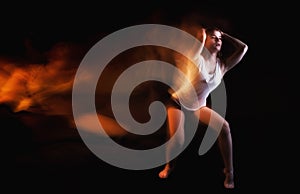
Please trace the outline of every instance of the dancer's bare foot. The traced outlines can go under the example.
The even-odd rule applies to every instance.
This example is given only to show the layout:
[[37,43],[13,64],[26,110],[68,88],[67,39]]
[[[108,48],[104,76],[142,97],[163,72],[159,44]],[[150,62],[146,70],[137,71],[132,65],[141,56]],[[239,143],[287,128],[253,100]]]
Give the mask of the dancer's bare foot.
[[229,189],[233,189],[234,187],[234,176],[233,171],[231,171],[224,169],[223,171],[225,175],[224,186],[225,188]]
[[168,165],[166,165],[164,169],[159,173],[159,177],[163,179],[168,178],[168,177],[172,171],[174,169],[172,168]]

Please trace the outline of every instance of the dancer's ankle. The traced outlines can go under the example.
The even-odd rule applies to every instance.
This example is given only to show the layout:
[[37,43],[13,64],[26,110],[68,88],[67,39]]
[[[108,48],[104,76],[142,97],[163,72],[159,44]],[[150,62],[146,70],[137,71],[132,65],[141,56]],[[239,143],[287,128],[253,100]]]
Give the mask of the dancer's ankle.
[[225,173],[224,187],[228,189],[233,189],[235,187],[234,182],[234,175],[233,170],[229,170],[225,168],[223,170],[224,175]]

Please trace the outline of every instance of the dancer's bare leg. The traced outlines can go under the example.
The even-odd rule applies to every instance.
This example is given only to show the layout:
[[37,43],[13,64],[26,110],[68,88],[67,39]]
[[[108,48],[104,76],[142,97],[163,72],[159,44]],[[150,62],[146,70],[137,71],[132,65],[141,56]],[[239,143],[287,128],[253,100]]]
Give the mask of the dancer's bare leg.
[[170,160],[171,152],[177,148],[181,149],[180,148],[180,146],[182,146],[184,142],[184,116],[183,112],[179,109],[172,107],[168,107],[167,111],[168,119],[168,136],[171,137],[174,135],[177,130],[179,130],[174,142],[173,143],[167,142],[169,143],[167,147],[166,154],[166,160],[168,161],[165,166],[163,170],[159,173],[159,177],[162,178],[168,178],[168,177],[174,168],[175,162],[176,159]]
[[210,126],[211,128],[216,129],[221,126],[221,131],[218,137],[218,144],[224,163],[224,167],[225,165],[224,171],[223,171],[225,175],[224,186],[226,188],[234,188],[234,177],[233,170],[232,145],[232,141],[229,124],[228,123],[223,117],[216,112],[211,109],[207,107],[204,107],[195,112],[195,113],[201,122],[205,124]]

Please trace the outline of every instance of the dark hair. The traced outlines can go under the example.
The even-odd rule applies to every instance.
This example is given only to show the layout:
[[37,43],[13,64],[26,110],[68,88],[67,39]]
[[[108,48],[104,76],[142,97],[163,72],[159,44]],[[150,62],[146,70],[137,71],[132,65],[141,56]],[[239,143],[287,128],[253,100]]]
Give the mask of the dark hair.
[[207,27],[205,30],[207,34],[211,34],[215,31],[217,31],[221,32],[222,35],[222,30],[221,29],[217,27],[214,27],[210,26],[212,27]]

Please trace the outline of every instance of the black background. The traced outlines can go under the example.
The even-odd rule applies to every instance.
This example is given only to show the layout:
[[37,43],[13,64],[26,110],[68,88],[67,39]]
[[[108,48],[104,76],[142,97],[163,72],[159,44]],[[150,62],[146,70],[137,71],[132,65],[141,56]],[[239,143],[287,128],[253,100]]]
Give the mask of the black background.
[[[103,3],[60,3],[56,2],[25,4],[3,5],[1,15],[1,57],[22,61],[37,63],[44,61],[43,57],[27,56],[25,40],[30,40],[33,48],[40,53],[48,51],[58,42],[66,42],[82,44],[87,50],[101,38],[115,31],[132,25],[150,23],[160,23],[174,26],[183,18],[199,14],[208,21],[227,21],[231,25],[224,29],[247,43],[250,49],[241,63],[224,77],[228,96],[227,119],[231,123],[234,145],[236,172],[236,188],[233,192],[288,190],[295,186],[290,176],[297,171],[294,161],[294,136],[297,126],[298,98],[296,82],[297,55],[292,53],[293,46],[297,46],[297,25],[294,8],[290,3],[275,4],[263,6],[254,2],[223,3],[191,2],[186,1],[176,2],[142,1],[136,2],[115,2]],[[168,180],[159,180],[157,174],[161,168],[141,171],[130,171],[116,168],[105,163],[91,153],[76,136],[76,131],[58,130],[60,119],[56,117],[46,118],[36,115],[47,127],[38,132],[24,126],[15,114],[3,106],[1,110],[1,121],[5,132],[2,138],[6,144],[3,148],[8,152],[2,157],[13,165],[5,168],[8,172],[4,179],[8,180],[8,189],[13,190],[17,189],[41,193],[49,191],[58,192],[87,192],[91,191],[102,192],[106,189],[110,192],[174,192],[180,189],[190,192],[225,192],[222,186],[221,163],[216,147],[204,156],[197,156],[198,142],[193,143],[180,157],[178,168]],[[79,59],[84,56],[84,52],[77,58]],[[69,139],[71,133],[73,138]],[[56,139],[59,135],[60,141]]]

